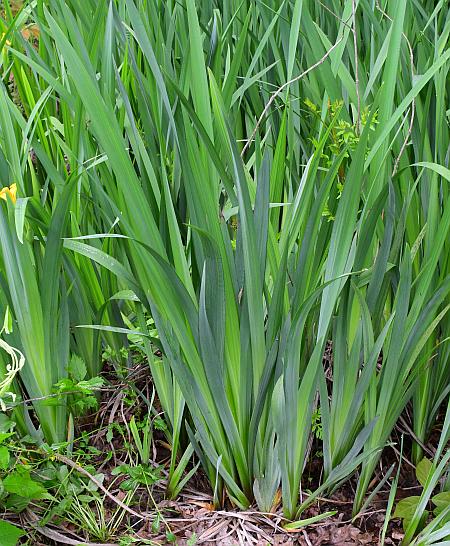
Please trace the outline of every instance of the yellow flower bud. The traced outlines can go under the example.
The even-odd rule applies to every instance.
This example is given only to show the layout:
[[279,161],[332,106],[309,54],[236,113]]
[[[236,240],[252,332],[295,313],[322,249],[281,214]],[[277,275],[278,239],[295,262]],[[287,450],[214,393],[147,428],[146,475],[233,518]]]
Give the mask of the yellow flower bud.
[[3,187],[0,191],[0,199],[7,200],[7,196],[8,194],[13,203],[15,203],[16,202],[17,186],[14,182],[11,186],[7,187]]

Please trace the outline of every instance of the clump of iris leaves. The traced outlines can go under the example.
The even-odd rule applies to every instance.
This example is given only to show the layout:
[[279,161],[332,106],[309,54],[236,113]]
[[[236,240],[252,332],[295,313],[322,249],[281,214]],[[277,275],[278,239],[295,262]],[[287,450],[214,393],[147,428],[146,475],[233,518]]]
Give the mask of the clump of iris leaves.
[[[2,4],[0,44],[0,251],[0,311],[5,318],[0,364],[3,422],[1,457],[4,491],[1,500],[11,509],[16,487],[29,488],[31,498],[44,500],[48,490],[67,468],[55,463],[48,477],[8,451],[9,433],[33,440],[36,450],[73,454],[75,419],[98,402],[104,349],[117,378],[125,378],[137,352],[150,369],[171,458],[164,469],[168,496],[174,499],[200,464],[210,483],[216,507],[228,502],[241,510],[253,505],[266,512],[280,507],[294,529],[302,524],[302,515],[318,495],[329,494],[352,476],[357,480],[353,514],[359,514],[383,485],[391,488],[382,540],[401,484],[402,464],[387,469],[372,483],[381,456],[393,447],[421,468],[422,494],[396,514],[405,521],[405,543],[431,544],[449,535],[450,504],[434,513],[430,499],[448,492],[449,379],[450,201],[448,80],[450,19],[447,2],[392,0],[376,1],[250,0],[213,2],[158,0],[36,0],[22,3],[7,0]],[[149,463],[155,406],[149,405],[149,419],[135,420],[134,457],[119,467],[129,485],[127,502],[132,503],[134,487],[161,479]],[[312,454],[312,432],[324,456],[319,488],[301,495],[303,471]],[[72,498],[86,507],[89,484],[83,479]],[[408,429],[403,447],[392,433],[401,419]],[[435,455],[424,462],[424,448]]]

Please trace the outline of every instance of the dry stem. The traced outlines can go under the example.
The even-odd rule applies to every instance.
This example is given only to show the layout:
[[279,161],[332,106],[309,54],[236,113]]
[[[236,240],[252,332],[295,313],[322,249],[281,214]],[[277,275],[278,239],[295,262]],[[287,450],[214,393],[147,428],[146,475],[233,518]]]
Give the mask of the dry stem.
[[343,39],[343,35],[325,54],[325,55],[314,64],[303,72],[290,80],[277,89],[270,98],[265,107],[257,122],[253,131],[250,137],[247,141],[241,153],[241,158],[245,154],[251,143],[253,141],[258,129],[265,117],[271,105],[274,101],[282,92],[285,88],[298,81],[304,77],[313,70],[322,64],[329,56],[332,52],[339,44]]

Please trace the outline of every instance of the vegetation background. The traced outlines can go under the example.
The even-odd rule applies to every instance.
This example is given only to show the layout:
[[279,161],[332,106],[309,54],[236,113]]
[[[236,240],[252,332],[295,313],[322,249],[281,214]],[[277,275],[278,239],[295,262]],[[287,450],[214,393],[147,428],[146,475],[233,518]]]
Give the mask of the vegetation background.
[[450,200],[449,59],[450,11],[446,0],[52,0],[2,1],[0,25],[0,311],[4,318],[0,341],[0,531],[6,546],[22,543],[104,544],[203,543],[362,543],[445,544],[450,541],[449,410],[450,372]]

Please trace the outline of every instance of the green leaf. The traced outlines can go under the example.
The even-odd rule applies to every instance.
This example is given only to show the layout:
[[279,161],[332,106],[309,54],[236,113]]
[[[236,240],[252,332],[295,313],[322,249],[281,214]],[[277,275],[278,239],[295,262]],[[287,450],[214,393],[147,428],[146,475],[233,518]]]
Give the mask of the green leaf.
[[10,459],[10,454],[8,448],[5,446],[0,446],[0,470],[6,470],[8,467]]
[[12,331],[13,319],[8,305],[6,308],[3,325],[3,330],[6,334],[10,334]]
[[152,532],[156,534],[159,531],[160,527],[160,517],[157,513],[153,521],[152,522],[151,528]]
[[87,370],[86,365],[83,359],[79,356],[74,353],[71,358],[69,363],[68,370],[69,374],[74,381],[77,382],[84,380],[87,374]]
[[125,328],[103,325],[77,325],[77,328],[83,328],[104,331],[130,335],[149,337],[147,336],[150,334],[141,332],[138,330],[133,330]]
[[412,496],[401,500],[398,503],[394,513],[393,518],[398,518],[411,520],[414,515],[416,509],[419,503],[421,496]]
[[303,4],[303,0],[296,0],[293,11],[292,16],[289,38],[288,56],[287,63],[287,81],[292,79],[294,65],[295,61],[298,56],[297,48],[300,26],[302,11]]
[[176,543],[176,535],[174,533],[167,531],[166,534],[166,540],[170,543]]
[[16,231],[18,239],[23,244],[23,235],[25,216],[26,209],[29,198],[18,198],[16,202],[14,213],[15,213],[15,217]]
[[445,491],[433,496],[431,500],[436,507],[433,511],[434,515],[438,515],[445,509],[447,509],[450,504],[450,491]]
[[286,530],[296,530],[311,524],[316,523],[330,517],[334,516],[337,512],[335,509],[334,511],[330,511],[308,518],[292,522],[285,525],[284,528]]
[[5,507],[15,513],[19,513],[25,510],[32,500],[16,494],[9,494],[4,501]]
[[19,467],[5,478],[3,482],[4,487],[7,492],[15,494],[28,499],[43,499],[47,494],[45,489],[42,485],[31,478],[30,471]]
[[14,433],[8,433],[0,432],[0,444],[4,442],[7,439],[14,435]]
[[191,77],[190,85],[192,86],[193,101],[200,120],[206,129],[209,136],[212,136],[212,120],[209,95],[208,91],[207,74],[205,66],[205,61],[202,43],[202,36],[194,0],[187,0],[186,5],[190,45],[189,52],[190,59]]
[[432,469],[432,462],[428,458],[424,457],[416,466],[416,476],[420,484],[424,487],[426,483]]
[[0,519],[0,530],[1,542],[2,546],[17,546],[19,538],[25,534],[23,530],[8,522]]

